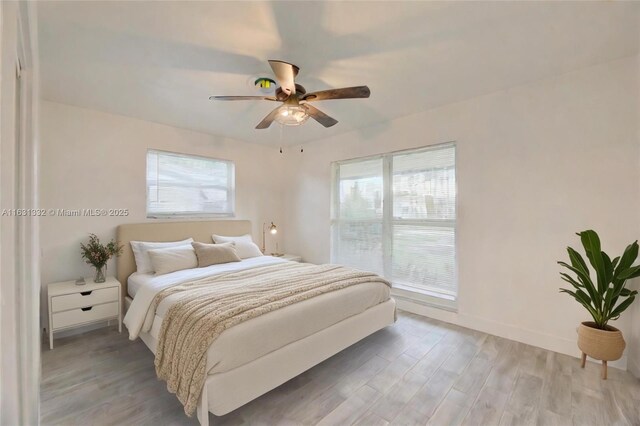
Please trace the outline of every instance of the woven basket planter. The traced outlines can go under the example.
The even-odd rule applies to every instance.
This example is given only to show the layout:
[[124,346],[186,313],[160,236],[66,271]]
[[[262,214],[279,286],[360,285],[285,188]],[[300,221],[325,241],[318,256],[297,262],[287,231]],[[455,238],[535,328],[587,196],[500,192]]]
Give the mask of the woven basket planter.
[[584,368],[587,355],[592,358],[603,361],[602,379],[607,379],[607,361],[612,361],[620,359],[626,346],[626,344],[621,331],[611,326],[607,326],[608,330],[603,330],[596,328],[595,322],[582,322],[578,329],[578,346],[583,353],[582,362],[582,367]]
[[582,352],[595,359],[606,361],[612,361],[620,359],[626,346],[622,333],[614,327],[608,326],[609,330],[603,330],[595,328],[595,323],[591,322],[584,322],[579,326],[578,333],[578,345]]

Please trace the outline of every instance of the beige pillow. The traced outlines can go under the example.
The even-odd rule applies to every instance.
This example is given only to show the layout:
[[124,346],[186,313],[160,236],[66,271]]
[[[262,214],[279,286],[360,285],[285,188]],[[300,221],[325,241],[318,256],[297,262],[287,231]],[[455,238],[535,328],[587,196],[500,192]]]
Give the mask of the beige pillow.
[[237,262],[241,261],[236,252],[235,243],[231,242],[220,244],[209,244],[196,242],[192,242],[191,244],[196,254],[198,263],[198,267],[204,267],[212,265],[233,262]]
[[169,247],[150,250],[146,252],[150,260],[151,266],[157,275],[161,275],[180,270],[196,268],[198,264],[194,249],[191,245],[182,245],[184,246]]
[[223,236],[214,234],[211,239],[217,244],[225,243],[230,242],[234,242],[237,254],[241,259],[251,258],[260,256],[264,256],[263,255],[259,248],[253,241],[251,235],[247,234],[242,236]]

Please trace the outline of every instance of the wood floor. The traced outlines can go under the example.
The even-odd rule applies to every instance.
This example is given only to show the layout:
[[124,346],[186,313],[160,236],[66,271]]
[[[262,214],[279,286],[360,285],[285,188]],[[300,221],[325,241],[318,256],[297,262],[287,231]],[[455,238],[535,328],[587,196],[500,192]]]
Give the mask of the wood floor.
[[[640,425],[640,382],[627,373],[613,368],[609,368],[609,380],[601,381],[599,364],[591,363],[583,370],[578,359],[402,312],[396,324],[369,337],[241,408],[223,417],[209,416],[214,425],[256,424],[261,425],[439,425]],[[121,334],[113,327],[57,340],[53,352],[43,345],[41,400],[42,424],[83,425],[197,425],[198,421],[186,417],[179,403],[155,377],[152,354],[141,341],[130,342],[125,332]]]

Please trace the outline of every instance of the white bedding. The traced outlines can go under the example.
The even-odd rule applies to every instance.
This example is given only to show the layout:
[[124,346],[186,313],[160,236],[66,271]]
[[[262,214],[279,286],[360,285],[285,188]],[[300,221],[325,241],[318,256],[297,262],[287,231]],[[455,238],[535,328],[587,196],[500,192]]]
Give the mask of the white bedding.
[[128,285],[128,294],[134,299],[140,288],[148,287],[159,291],[169,286],[190,280],[198,279],[217,274],[226,272],[237,271],[254,267],[286,262],[284,259],[270,256],[261,256],[247,259],[240,262],[234,262],[212,265],[208,267],[182,270],[162,275],[156,275],[153,273],[141,273],[135,272],[129,276],[127,281]]
[[139,288],[145,285],[145,283],[149,281],[154,278],[155,278],[155,274],[149,273],[141,273],[135,272],[131,274],[127,280],[127,292],[130,297],[134,298]]
[[222,264],[212,265],[208,267],[182,270],[162,275],[146,274],[139,274],[137,281],[138,287],[135,292],[136,293],[123,321],[129,332],[131,341],[137,338],[145,325],[144,331],[149,331],[151,324],[145,324],[145,320],[151,302],[157,293],[165,288],[184,282],[222,273],[242,270],[260,266],[265,266],[282,262],[286,262],[286,260],[270,256],[261,256],[253,258],[247,259],[240,262],[233,262]]
[[[286,345],[301,339],[366,310],[389,299],[389,287],[381,283],[365,283],[329,293],[288,306],[237,325],[225,331],[213,342],[208,352],[207,369],[209,374],[228,371],[254,360]],[[137,276],[134,280],[137,287],[133,301],[124,319],[132,340],[142,332],[148,333],[157,341],[164,314],[179,295],[167,297],[158,307],[155,314],[146,315],[151,302],[158,291],[175,284],[220,273],[285,262],[283,259],[267,256],[263,256],[232,263],[180,271],[158,276]]]

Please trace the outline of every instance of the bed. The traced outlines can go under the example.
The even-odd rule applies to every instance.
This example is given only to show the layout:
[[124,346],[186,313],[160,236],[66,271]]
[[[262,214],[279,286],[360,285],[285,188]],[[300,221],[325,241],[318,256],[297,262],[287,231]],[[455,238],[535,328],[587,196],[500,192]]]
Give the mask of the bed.
[[[376,282],[365,282],[360,284],[320,295],[245,321],[226,330],[212,343],[207,352],[206,367],[207,374],[197,405],[197,417],[202,425],[208,425],[208,412],[220,416],[230,412],[296,376],[374,332],[395,322],[395,302],[389,296],[389,289]],[[252,234],[250,221],[225,220],[216,221],[166,222],[122,225],[118,227],[117,239],[124,247],[122,255],[117,259],[117,276],[121,284],[128,316],[134,318],[154,291],[198,278],[254,268],[279,267],[289,261],[269,256],[246,259],[240,262],[174,272],[159,276],[137,273],[130,241],[176,241],[191,237],[196,241],[211,243],[211,234],[230,235]],[[136,333],[131,330],[129,335],[139,337],[155,354],[158,343],[158,334],[166,311],[172,302],[169,297],[154,310],[152,322]]]

